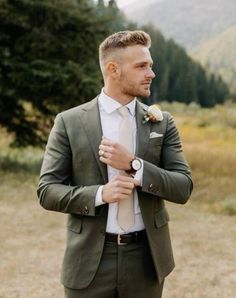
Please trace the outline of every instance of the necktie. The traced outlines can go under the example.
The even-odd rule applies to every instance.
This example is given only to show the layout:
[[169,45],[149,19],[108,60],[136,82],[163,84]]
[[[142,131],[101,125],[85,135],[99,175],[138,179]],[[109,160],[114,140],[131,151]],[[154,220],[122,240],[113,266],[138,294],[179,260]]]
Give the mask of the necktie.
[[[117,218],[119,226],[125,231],[126,231],[131,227],[134,225],[134,206],[133,191],[128,199],[123,200],[118,203],[118,213]],[[127,106],[123,106],[118,110],[122,117],[122,118],[119,131],[119,143],[125,147],[129,152],[133,152],[133,146],[132,129],[131,122],[129,118],[129,112]],[[122,175],[127,175],[124,170],[119,173]]]

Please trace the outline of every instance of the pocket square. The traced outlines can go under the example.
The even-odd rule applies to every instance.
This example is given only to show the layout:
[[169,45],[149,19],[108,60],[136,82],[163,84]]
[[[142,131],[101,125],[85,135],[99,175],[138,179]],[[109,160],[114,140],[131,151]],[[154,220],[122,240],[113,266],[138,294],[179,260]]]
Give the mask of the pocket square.
[[155,132],[151,132],[150,134],[150,138],[156,138],[164,136],[162,135],[164,134],[160,134]]

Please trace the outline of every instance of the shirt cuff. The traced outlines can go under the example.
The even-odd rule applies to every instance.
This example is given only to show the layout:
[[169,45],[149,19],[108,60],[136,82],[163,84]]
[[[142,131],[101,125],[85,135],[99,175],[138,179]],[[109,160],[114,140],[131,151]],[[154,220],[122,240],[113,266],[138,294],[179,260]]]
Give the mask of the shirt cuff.
[[134,180],[135,178],[138,182],[139,181],[140,186],[142,186],[143,182],[143,160],[139,158],[139,161],[140,159],[142,165],[141,167],[136,173],[134,177]]
[[97,207],[101,205],[105,204],[102,199],[102,192],[103,186],[100,186],[97,191],[95,199],[95,207]]

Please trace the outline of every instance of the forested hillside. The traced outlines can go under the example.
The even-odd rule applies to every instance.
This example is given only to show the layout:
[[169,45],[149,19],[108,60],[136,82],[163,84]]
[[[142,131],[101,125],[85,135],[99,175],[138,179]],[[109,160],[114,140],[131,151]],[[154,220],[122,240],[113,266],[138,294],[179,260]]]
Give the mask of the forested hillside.
[[124,17],[117,7],[115,0],[110,0],[107,6],[102,0],[95,2],[91,1],[59,0],[21,0],[15,1],[5,0],[0,2],[0,56],[0,88],[1,92],[0,103],[0,124],[15,134],[15,145],[24,145],[31,144],[36,145],[44,143],[55,115],[59,112],[82,103],[91,99],[99,93],[103,84],[98,61],[98,45],[106,36],[115,31],[127,29],[143,29],[150,33],[152,40],[151,52],[154,62],[154,69],[156,76],[152,85],[152,96],[145,100],[147,104],[163,100],[189,103],[193,101],[205,107],[213,106],[217,103],[222,103],[228,94],[228,88],[219,77],[207,75],[204,69],[198,64],[193,62],[183,49],[172,41],[166,41],[162,34],[152,26],[141,27],[135,23],[131,24]]
[[151,23],[162,32],[165,38],[173,38],[179,44],[186,48],[188,53],[198,61],[211,73],[221,76],[228,85],[234,97],[236,93],[236,88],[235,84],[236,78],[236,67],[235,63],[236,49],[235,43],[236,9],[236,0],[197,0],[149,0],[144,2],[137,1],[132,5],[128,5],[124,7],[124,11],[127,17],[141,25]]
[[236,0],[175,0],[160,0],[138,1],[138,0],[132,5],[126,6],[124,10],[128,18],[140,24],[146,24],[151,23],[162,31],[165,37],[172,38],[177,42],[182,45],[188,50],[192,50],[197,46],[211,38],[218,35],[229,27],[236,24]]
[[191,54],[192,57],[201,63],[204,67],[209,69],[212,73],[217,73],[221,75],[224,80],[230,87],[232,93],[236,94],[236,33],[236,26],[234,26],[229,28],[217,36],[211,39],[200,46],[196,51]]

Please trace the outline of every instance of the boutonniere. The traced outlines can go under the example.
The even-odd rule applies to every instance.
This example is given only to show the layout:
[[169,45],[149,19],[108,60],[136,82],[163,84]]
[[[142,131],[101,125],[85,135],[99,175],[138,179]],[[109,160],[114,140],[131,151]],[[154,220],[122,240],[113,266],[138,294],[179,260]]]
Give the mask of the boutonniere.
[[143,123],[144,124],[149,121],[154,122],[152,123],[158,122],[163,120],[163,115],[161,111],[159,106],[156,104],[149,106],[146,113],[144,116]]

